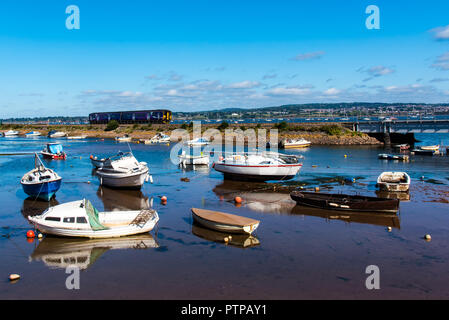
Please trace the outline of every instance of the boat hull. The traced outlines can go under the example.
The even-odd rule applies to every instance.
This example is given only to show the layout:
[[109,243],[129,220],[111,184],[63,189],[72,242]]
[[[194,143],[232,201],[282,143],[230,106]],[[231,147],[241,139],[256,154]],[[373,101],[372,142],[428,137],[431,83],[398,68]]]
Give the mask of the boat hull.
[[192,215],[195,222],[207,228],[221,232],[227,233],[246,234],[250,234],[256,230],[259,226],[259,222],[254,223],[250,225],[242,226],[238,225],[226,224],[211,220],[205,219],[200,216],[193,211],[192,210]]
[[154,228],[160,218],[157,215],[156,218],[148,222],[142,227],[138,226],[133,226],[129,225],[127,226],[95,231],[93,230],[88,230],[59,228],[51,227],[41,224],[35,221],[31,221],[35,226],[41,233],[64,237],[87,238],[93,239],[106,238],[114,238],[127,236],[140,234],[150,232]]
[[100,180],[101,185],[113,188],[139,189],[140,189],[145,181],[148,175],[149,171],[147,167],[146,169],[133,174],[119,174],[101,171],[101,169],[96,173]]
[[225,179],[240,180],[262,181],[275,180],[289,180],[293,178],[297,175],[301,168],[303,164],[281,165],[274,166],[260,165],[253,166],[247,165],[239,165],[218,163],[214,163],[213,167],[216,171],[221,172],[224,174]]
[[66,158],[66,154],[64,153],[61,155],[48,153],[46,152],[41,152],[41,155],[45,158],[55,160],[65,160]]
[[187,165],[209,165],[209,161],[210,161],[208,156],[202,157],[185,157],[179,156],[180,164]]
[[302,192],[292,192],[290,195],[293,200],[299,205],[329,210],[348,211],[373,212],[386,213],[396,213],[399,208],[399,200],[395,199],[388,199],[360,196],[351,196],[340,194],[325,194]]
[[34,184],[27,184],[21,183],[23,189],[26,194],[33,198],[36,198],[41,199],[45,201],[50,201],[51,199],[56,193],[60,188],[62,179],[58,179],[58,180],[42,183]]

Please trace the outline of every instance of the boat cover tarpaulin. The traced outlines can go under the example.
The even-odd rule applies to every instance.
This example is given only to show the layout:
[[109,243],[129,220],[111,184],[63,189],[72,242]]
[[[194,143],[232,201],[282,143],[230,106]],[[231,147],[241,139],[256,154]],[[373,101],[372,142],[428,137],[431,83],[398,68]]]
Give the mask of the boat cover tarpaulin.
[[96,208],[92,205],[90,201],[86,201],[85,204],[85,208],[92,230],[96,231],[109,229],[108,228],[101,224],[98,217],[98,212]]
[[63,152],[63,148],[61,144],[50,144],[49,146],[48,144],[48,148],[51,153],[56,154],[61,153]]

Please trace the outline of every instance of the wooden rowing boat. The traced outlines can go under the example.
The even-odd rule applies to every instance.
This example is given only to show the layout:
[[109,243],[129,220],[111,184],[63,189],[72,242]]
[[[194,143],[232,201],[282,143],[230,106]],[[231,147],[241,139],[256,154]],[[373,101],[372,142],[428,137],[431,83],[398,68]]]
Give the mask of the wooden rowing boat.
[[260,221],[253,219],[236,215],[221,212],[202,209],[192,208],[192,215],[195,221],[205,227],[215,230],[223,232],[236,233],[245,233],[250,234],[258,228]]
[[305,192],[293,191],[290,195],[291,197],[297,204],[307,206],[331,210],[350,211],[372,212],[391,213],[396,213],[399,208],[399,200],[395,199],[389,199],[357,195],[335,194],[330,194],[311,192]]

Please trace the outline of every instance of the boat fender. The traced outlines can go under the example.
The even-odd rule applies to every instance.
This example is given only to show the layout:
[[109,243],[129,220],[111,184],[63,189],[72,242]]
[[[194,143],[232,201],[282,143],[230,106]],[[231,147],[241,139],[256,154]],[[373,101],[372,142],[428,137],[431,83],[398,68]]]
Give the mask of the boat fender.
[[149,179],[151,184],[153,184],[153,180],[152,175],[149,175]]

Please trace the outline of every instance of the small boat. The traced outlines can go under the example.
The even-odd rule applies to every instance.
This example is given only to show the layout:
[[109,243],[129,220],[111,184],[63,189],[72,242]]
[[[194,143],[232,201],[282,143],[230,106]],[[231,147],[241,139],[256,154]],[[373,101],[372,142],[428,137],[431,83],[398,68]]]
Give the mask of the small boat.
[[428,150],[420,148],[419,148],[411,150],[413,151],[411,152],[416,155],[425,155],[432,156],[436,154],[439,154],[439,151],[433,150],[432,149]]
[[41,136],[41,133],[37,131],[32,131],[25,134],[26,137],[30,137]]
[[156,135],[149,140],[145,140],[144,143],[147,144],[155,144],[166,143],[170,143],[171,139],[171,137],[170,136],[163,133],[157,133]]
[[53,130],[49,132],[48,135],[49,138],[58,138],[67,136],[67,134],[68,133],[59,131]]
[[217,171],[222,172],[225,178],[240,180],[254,180],[258,181],[277,180],[288,180],[293,178],[298,174],[303,164],[299,162],[300,156],[282,154],[273,152],[263,152],[265,153],[245,154],[235,154],[224,158],[220,157],[218,161],[214,162],[212,167]]
[[409,144],[397,144],[399,145],[394,145],[394,149],[395,148],[402,150],[407,150],[411,147],[410,146]]
[[396,213],[399,208],[399,200],[395,199],[388,199],[356,195],[336,194],[331,194],[312,192],[304,192],[294,191],[290,193],[291,198],[299,205],[331,210],[352,211],[369,212]]
[[405,192],[409,191],[410,182],[411,180],[409,175],[405,172],[384,172],[379,175],[377,181],[377,185],[381,191],[396,191]]
[[181,155],[178,155],[179,159],[179,165],[184,165],[182,166],[191,165],[209,165],[210,160],[208,155],[204,155],[202,151],[200,155],[189,155],[184,152],[186,151],[183,151]]
[[221,212],[202,209],[192,208],[192,215],[194,220],[198,223],[207,228],[215,230],[222,232],[235,233],[239,233],[250,234],[256,230],[259,225],[260,221],[253,219],[236,215]]
[[281,141],[280,143],[280,147],[285,149],[294,148],[305,148],[310,146],[311,144],[311,142],[305,139],[301,138],[302,139],[286,139]]
[[21,180],[21,184],[23,189],[26,194],[35,199],[41,199],[46,201],[50,201],[50,200],[60,188],[62,179],[57,173],[50,169],[46,168],[40,159],[37,153],[35,155],[35,168],[24,175]]
[[47,209],[42,215],[36,216],[29,216],[28,219],[40,232],[58,236],[92,238],[109,238],[126,236],[150,232],[155,226],[159,219],[158,213],[154,210],[121,211],[105,212],[100,212],[93,206],[89,200],[84,199],[61,204]]
[[131,152],[119,154],[113,157],[107,158],[102,167],[97,169],[96,174],[100,180],[100,185],[116,188],[140,189],[144,183],[149,180],[152,182],[152,178],[149,174],[149,169],[146,162],[138,162]]
[[131,137],[127,134],[123,135],[125,136],[119,137],[117,137],[116,136],[115,141],[120,142],[130,142],[132,141],[132,137]]
[[6,137],[11,137],[18,136],[19,134],[19,132],[14,130],[8,130],[10,131],[3,132],[3,136]]
[[209,144],[211,142],[208,139],[204,138],[198,138],[196,139],[190,140],[185,142],[186,145],[194,147],[197,146],[204,146]]
[[79,140],[86,139],[87,137],[87,135],[83,135],[79,136],[68,136],[67,139],[72,140]]
[[41,152],[42,156],[45,158],[57,160],[65,160],[67,156],[63,149],[62,145],[58,143],[47,143],[47,144]]
[[402,155],[384,154],[378,154],[378,158],[380,159],[387,160],[394,160],[409,161],[409,156],[407,155]]
[[434,145],[430,146],[420,146],[419,148],[422,150],[428,150],[439,151],[440,146],[438,145]]

